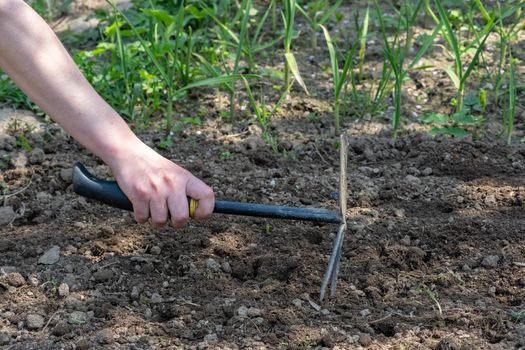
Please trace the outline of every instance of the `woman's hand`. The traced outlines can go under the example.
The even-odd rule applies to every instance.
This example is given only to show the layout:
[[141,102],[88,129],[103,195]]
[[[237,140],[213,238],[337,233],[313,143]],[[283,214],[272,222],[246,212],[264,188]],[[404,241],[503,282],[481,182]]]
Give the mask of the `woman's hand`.
[[120,187],[133,204],[135,218],[138,223],[146,223],[150,217],[153,224],[158,227],[164,225],[169,219],[175,228],[179,228],[185,225],[189,218],[188,197],[197,200],[199,204],[194,216],[197,220],[206,218],[212,213],[214,206],[214,194],[212,189],[188,171],[160,155],[141,142],[139,147],[128,148],[125,153],[107,160]]

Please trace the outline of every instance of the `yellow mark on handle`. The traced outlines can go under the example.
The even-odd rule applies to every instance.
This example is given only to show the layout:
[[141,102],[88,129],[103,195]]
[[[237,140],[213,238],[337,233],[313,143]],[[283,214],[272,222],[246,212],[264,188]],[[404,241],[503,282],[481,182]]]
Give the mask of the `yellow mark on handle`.
[[195,213],[199,205],[199,201],[192,198],[189,203],[189,216],[193,219],[195,219]]

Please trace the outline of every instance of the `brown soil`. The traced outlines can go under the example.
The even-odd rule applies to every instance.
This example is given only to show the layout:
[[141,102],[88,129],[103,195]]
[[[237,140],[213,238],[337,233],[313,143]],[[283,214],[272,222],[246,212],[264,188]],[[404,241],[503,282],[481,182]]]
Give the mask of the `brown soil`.
[[[319,289],[337,227],[333,225],[215,215],[206,222],[190,222],[186,229],[176,230],[135,224],[131,214],[81,198],[71,191],[71,167],[76,160],[82,162],[99,177],[111,178],[110,170],[54,125],[27,136],[33,150],[30,154],[16,145],[16,138],[0,132],[0,183],[5,185],[8,196],[0,196],[0,287],[0,348],[9,349],[505,349],[525,347],[525,256],[525,242],[520,238],[525,224],[524,201],[525,148],[521,143],[508,146],[495,137],[502,109],[491,105],[487,134],[482,140],[430,138],[413,119],[426,111],[449,111],[453,88],[447,76],[439,70],[418,72],[407,82],[403,109],[406,134],[393,141],[385,125],[370,122],[370,115],[355,123],[346,118],[344,126],[350,136],[349,159],[349,230],[344,244],[337,296],[319,303]],[[216,189],[216,198],[286,205],[337,208],[333,195],[338,188],[338,151],[330,117],[332,89],[326,71],[326,50],[320,48],[297,55],[306,82],[314,94],[306,97],[297,89],[272,122],[270,130],[278,140],[279,154],[263,142],[260,129],[248,118],[226,122],[218,117],[227,99],[214,93],[191,97],[187,104],[176,109],[182,115],[194,115],[205,109],[204,125],[188,126],[175,138],[176,146],[162,153],[193,172]],[[381,48],[378,42],[367,49],[367,64],[381,68]],[[144,132],[135,127],[141,138],[154,147],[162,140],[153,127]],[[60,247],[59,261],[46,265],[38,262],[53,245]],[[519,108],[515,139],[524,136],[523,110]],[[445,61],[438,49],[430,58]],[[517,44],[515,57],[524,54]]]
[[[522,185],[525,149],[520,145],[508,147],[494,141],[434,139],[417,132],[393,141],[387,133],[371,126],[351,131],[349,177],[349,233],[345,242],[337,296],[320,304],[318,298],[319,287],[337,226],[217,215],[203,223],[192,222],[183,230],[135,225],[130,214],[89,201],[72,194],[69,170],[76,159],[82,161],[99,176],[109,177],[108,169],[58,130],[51,129],[52,138],[33,133],[29,141],[45,154],[39,159],[29,157],[31,163],[4,171],[2,177],[10,192],[29,186],[19,194],[5,201],[20,215],[0,232],[0,264],[3,276],[0,285],[0,321],[5,349],[105,348],[110,349],[195,348],[330,348],[349,349],[363,346],[373,349],[506,349],[525,344],[523,318],[525,246],[520,238],[525,219],[522,206],[525,194]],[[260,140],[258,127],[224,124],[212,119],[200,128],[186,129],[177,139],[176,152],[164,153],[213,185],[219,198],[290,205],[337,208],[330,194],[337,190],[338,152],[331,137],[318,131],[331,121],[322,118],[307,125],[303,120],[281,119],[275,125],[289,156],[274,153]],[[60,247],[60,260],[52,265],[37,264],[42,254],[54,245]],[[37,329],[28,329],[28,314],[41,315],[45,322]],[[2,151],[14,158],[20,152],[7,137]],[[61,283],[67,283],[70,292],[58,295]],[[143,138],[153,144],[156,138],[144,133]]]

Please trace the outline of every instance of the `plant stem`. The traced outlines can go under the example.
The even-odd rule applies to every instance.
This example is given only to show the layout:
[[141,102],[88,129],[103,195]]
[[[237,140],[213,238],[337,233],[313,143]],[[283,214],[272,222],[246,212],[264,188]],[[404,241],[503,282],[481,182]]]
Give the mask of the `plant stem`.
[[400,77],[396,76],[395,80],[394,97],[395,110],[394,114],[393,123],[393,138],[395,139],[397,136],[397,134],[400,122],[401,112],[401,95],[402,81],[402,77]]
[[336,99],[334,102],[334,109],[335,127],[335,132],[336,136],[339,136],[340,132],[340,104],[339,97],[336,97]]

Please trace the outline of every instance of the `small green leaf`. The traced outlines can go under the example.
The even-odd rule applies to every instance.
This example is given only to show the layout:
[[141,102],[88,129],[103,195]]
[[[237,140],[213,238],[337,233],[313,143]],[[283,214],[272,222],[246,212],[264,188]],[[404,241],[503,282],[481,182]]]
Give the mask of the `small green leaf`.
[[446,124],[449,120],[449,119],[448,115],[443,114],[439,113],[431,113],[426,115],[425,115],[420,118],[422,122],[430,124]]
[[456,113],[454,113],[451,117],[452,121],[453,121],[458,124],[463,125],[474,125],[479,124],[482,120],[482,118],[472,116],[472,115],[466,113],[465,109],[464,111]]
[[163,22],[165,26],[171,25],[171,24],[175,23],[175,17],[171,15],[167,11],[163,10],[155,9],[143,9],[142,12],[153,18],[157,19],[159,21]]
[[457,127],[446,127],[444,128],[435,128],[431,129],[429,133],[433,136],[440,135],[440,134],[445,135],[447,135],[460,138],[468,136],[470,134],[465,130],[464,129]]
[[449,75],[449,76],[457,90],[458,89],[460,88],[460,80],[459,78],[451,66],[441,68]]

